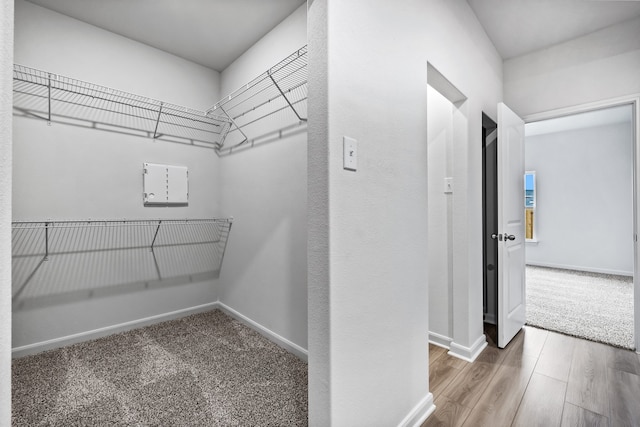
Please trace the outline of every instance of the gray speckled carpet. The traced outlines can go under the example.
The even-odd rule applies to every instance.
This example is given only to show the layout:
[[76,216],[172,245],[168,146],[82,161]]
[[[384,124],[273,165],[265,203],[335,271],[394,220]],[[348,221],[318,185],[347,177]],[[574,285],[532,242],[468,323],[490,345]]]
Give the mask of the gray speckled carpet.
[[610,275],[540,267],[526,266],[526,293],[527,324],[530,325],[628,349],[634,349],[633,324],[633,281],[632,277]]
[[256,332],[218,310],[151,326],[14,360],[12,366],[12,426],[307,426],[307,364],[266,339]]

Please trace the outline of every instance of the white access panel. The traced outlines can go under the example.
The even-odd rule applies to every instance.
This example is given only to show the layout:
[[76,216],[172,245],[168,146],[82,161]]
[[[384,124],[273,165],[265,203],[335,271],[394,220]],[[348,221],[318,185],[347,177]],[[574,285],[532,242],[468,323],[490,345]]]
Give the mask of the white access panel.
[[161,204],[163,205],[167,203],[167,170],[166,165],[161,165],[148,163],[144,163],[143,176],[143,196],[145,205],[152,205]]
[[167,179],[168,183],[167,190],[167,202],[170,204],[188,204],[188,171],[187,167],[179,166],[167,166]]
[[188,203],[188,168],[181,166],[176,166],[147,163],[143,163],[143,200],[145,205],[184,205]]

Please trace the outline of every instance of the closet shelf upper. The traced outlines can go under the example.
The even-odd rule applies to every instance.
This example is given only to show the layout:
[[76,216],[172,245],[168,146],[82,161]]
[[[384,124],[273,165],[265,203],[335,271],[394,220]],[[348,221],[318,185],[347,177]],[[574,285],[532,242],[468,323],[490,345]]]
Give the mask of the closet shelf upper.
[[13,76],[14,110],[23,116],[40,118],[52,122],[61,122],[70,124],[139,135],[148,137],[216,148],[220,146],[230,128],[230,122],[228,118],[156,100],[16,64]]
[[218,102],[207,111],[209,115],[223,114],[231,120],[232,125],[218,151],[231,150],[248,142],[254,142],[281,136],[283,131],[290,130],[306,123],[307,117],[307,94],[308,64],[307,46],[304,46],[257,77]]

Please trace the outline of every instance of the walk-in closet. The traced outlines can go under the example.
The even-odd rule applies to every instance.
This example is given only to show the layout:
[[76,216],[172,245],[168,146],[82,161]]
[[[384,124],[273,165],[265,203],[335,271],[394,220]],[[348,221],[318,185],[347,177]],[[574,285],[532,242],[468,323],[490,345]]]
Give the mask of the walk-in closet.
[[[248,12],[219,3],[202,4],[201,15],[221,14],[209,23],[226,27],[224,38],[202,18],[188,35],[180,16],[198,14],[188,7],[171,9],[168,2],[145,15],[150,23],[136,27],[145,5],[126,6],[95,2],[79,3],[15,0],[13,90],[12,317],[12,425],[58,425],[307,425],[307,289],[306,244],[307,78],[306,1],[280,0]],[[215,49],[226,43],[234,48]]]

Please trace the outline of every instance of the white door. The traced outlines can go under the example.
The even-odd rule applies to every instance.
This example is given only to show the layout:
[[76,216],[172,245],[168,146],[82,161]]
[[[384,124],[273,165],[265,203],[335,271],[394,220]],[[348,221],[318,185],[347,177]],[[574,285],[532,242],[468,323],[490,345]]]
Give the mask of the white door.
[[498,241],[498,346],[503,349],[525,324],[525,252],[524,171],[524,121],[501,102],[498,106],[498,233],[496,237]]

